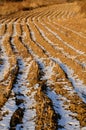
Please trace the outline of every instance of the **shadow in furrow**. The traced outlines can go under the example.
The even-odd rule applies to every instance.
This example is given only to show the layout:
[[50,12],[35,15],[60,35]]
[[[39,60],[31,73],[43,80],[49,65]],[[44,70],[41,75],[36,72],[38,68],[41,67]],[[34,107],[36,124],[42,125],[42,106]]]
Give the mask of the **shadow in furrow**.
[[4,36],[6,34],[7,30],[7,24],[5,24]]
[[14,130],[23,128],[22,121],[22,120],[24,113],[24,109],[20,108],[18,108],[14,113],[11,119],[10,124],[10,130]]
[[15,45],[14,45],[13,41],[13,37],[11,35],[9,38],[9,42],[12,50],[15,55],[19,54],[18,53],[18,52]]

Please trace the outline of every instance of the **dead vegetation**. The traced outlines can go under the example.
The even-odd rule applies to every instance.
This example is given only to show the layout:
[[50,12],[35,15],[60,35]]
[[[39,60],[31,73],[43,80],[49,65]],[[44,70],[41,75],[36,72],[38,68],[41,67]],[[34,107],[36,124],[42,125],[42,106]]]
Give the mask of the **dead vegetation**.
[[41,0],[35,0],[37,1],[33,0],[25,0],[23,1],[16,1],[18,2],[13,1],[9,1],[1,2],[0,7],[0,15],[3,16],[1,15],[6,15],[14,13],[21,10],[30,10],[38,7],[45,6],[58,3],[63,3],[67,0],[60,0],[62,1],[56,0],[51,1],[53,0],[45,0],[47,1]]
[[82,12],[86,18],[86,0],[79,2],[78,3],[81,8],[80,12],[81,10],[81,14]]
[[59,4],[69,2],[70,3],[71,2],[75,2],[76,1],[79,6],[80,6],[81,10],[80,12],[84,14],[86,14],[86,10],[85,12],[86,8],[86,0],[81,1],[79,0],[80,1],[72,0],[60,0],[62,1],[56,0],[51,1],[53,0],[48,1],[50,0],[43,1],[45,0],[35,0],[37,1],[31,0],[25,0],[23,1],[8,1],[0,2],[0,16],[12,14],[19,11],[24,10],[24,11],[28,10],[32,10],[32,9],[40,7],[47,6],[54,4]]
[[7,3],[6,1],[4,4],[3,2],[0,6],[0,11],[1,9],[0,14],[0,16],[6,15],[6,16],[10,14],[14,13],[20,10],[22,10],[23,6],[21,2],[9,2]]

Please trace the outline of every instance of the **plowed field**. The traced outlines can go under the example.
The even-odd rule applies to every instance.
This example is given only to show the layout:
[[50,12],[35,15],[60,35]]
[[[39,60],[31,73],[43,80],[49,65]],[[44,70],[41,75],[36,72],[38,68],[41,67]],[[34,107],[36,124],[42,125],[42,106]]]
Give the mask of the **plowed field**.
[[79,6],[75,3],[65,4],[48,6],[39,8],[29,11],[21,11],[16,13],[0,19],[0,109],[0,130],[62,130],[86,130],[86,20],[79,12]]

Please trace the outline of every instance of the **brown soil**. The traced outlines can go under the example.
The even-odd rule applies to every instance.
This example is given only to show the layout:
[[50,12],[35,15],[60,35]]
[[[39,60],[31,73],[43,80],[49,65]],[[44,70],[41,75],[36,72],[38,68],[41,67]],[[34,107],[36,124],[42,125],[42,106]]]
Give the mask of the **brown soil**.
[[[64,65],[69,67],[72,72],[73,69],[72,76],[77,83],[79,80],[83,81],[83,84],[86,88],[86,24],[86,20],[80,12],[80,6],[76,3],[69,3],[61,4],[57,5],[57,4],[28,11],[22,11],[12,14],[7,17],[0,18],[0,38],[2,43],[1,46],[4,47],[5,53],[8,59],[9,65],[8,69],[4,68],[5,72],[2,76],[4,78],[0,82],[0,108],[2,107],[9,97],[17,76],[19,72],[19,66],[17,62],[18,61],[18,57],[22,57],[24,64],[30,57],[29,65],[31,62],[30,70],[28,74],[27,79],[29,81],[29,85],[27,86],[30,90],[27,96],[30,96],[33,91],[35,94],[34,98],[37,103],[33,106],[36,110],[36,114],[35,121],[37,130],[53,130],[57,129],[58,125],[58,121],[59,115],[55,111],[53,107],[53,103],[51,99],[50,100],[46,93],[46,88],[48,87],[55,91],[57,95],[60,95],[67,99],[64,103],[67,107],[66,109],[72,112],[77,114],[72,118],[76,118],[79,122],[81,127],[86,127],[86,105],[76,90],[74,85],[70,77],[70,72],[64,69]],[[23,114],[23,110],[17,109],[13,115],[10,122],[12,128],[15,128],[16,123],[22,123]],[[47,76],[46,76],[47,70],[48,67],[52,67],[52,72]],[[24,101],[20,100],[16,100],[17,105],[21,104]],[[40,86],[36,89],[33,87],[36,83]],[[4,64],[0,59],[0,65]],[[43,79],[44,76],[49,78]],[[59,57],[60,61],[56,61]],[[44,65],[44,68],[41,67]],[[52,75],[49,77],[48,76]],[[83,86],[78,86],[81,87]],[[84,89],[83,92],[84,94]]]

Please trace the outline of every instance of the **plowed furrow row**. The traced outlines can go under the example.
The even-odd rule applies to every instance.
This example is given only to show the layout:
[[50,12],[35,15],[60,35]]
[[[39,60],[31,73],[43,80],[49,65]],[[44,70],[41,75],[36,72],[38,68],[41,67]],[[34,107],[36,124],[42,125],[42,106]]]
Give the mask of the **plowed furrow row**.
[[[62,48],[65,49],[65,54],[67,51],[69,49],[71,53],[69,54],[71,58],[74,55],[74,52],[76,55],[79,55],[77,53],[81,53],[78,50],[74,48],[70,45],[64,41],[63,40],[57,33],[54,33],[54,31],[51,30],[49,30],[49,28],[48,27],[46,28],[46,27],[44,27],[44,26],[47,26],[43,24],[41,25],[39,24],[40,27],[44,29],[41,29],[42,31],[41,32],[44,30],[44,35],[46,31],[46,35],[45,35],[45,38],[47,36],[47,39],[48,37],[50,38],[49,36],[51,36],[51,39],[49,39],[51,41],[52,44],[54,38],[55,39],[55,45],[57,45],[58,46],[59,45],[59,47],[58,48]],[[72,53],[72,55],[70,55]],[[65,43],[63,44],[63,43]],[[43,26],[43,27],[42,26]],[[62,42],[61,41],[62,41]]]
[[[64,40],[60,38],[62,37],[58,36],[58,34],[53,32],[56,32],[54,31],[48,30],[50,29],[48,27],[48,29],[41,26],[46,26],[43,24],[44,25],[37,24],[39,25],[41,29],[40,30],[41,33],[50,44],[52,44],[56,50],[61,51],[62,54],[63,52],[63,55],[68,56],[66,57],[70,58],[75,61],[79,63],[82,67],[83,68],[85,69],[85,58],[86,58],[85,54],[86,56],[85,52],[86,52],[84,47],[80,44],[80,48],[79,45],[78,43],[78,48],[79,48],[81,49],[79,50],[72,46],[75,44],[73,41],[74,44],[73,45],[70,43],[69,45],[69,42],[62,41]],[[51,31],[51,33],[49,32]],[[67,37],[66,39],[68,39]],[[54,45],[55,43],[55,47]],[[56,42],[53,42],[54,41]],[[77,46],[77,43],[76,44]]]
[[[2,109],[1,116],[0,128],[3,129],[3,128],[6,129],[8,128],[13,129],[22,129],[20,128],[29,129],[35,129],[35,120],[34,116],[36,116],[35,110],[36,108],[36,110],[40,109],[37,107],[35,108],[35,103],[33,100],[36,88],[35,87],[39,85],[35,85],[37,74],[36,67],[33,60],[33,64],[28,63],[28,57],[31,58],[31,57],[27,51],[27,50],[23,45],[21,42],[22,42],[20,35],[20,26],[19,24],[15,24],[14,26],[13,24],[13,33],[10,38],[10,42],[11,48],[12,48],[16,58],[17,58],[17,62],[18,70],[15,80],[14,79],[13,90],[12,88],[14,98],[10,97],[9,97],[8,101]],[[54,114],[53,109],[53,107],[51,111],[51,106],[53,105],[50,105],[46,106],[46,112],[48,112],[46,116],[44,118],[44,122],[46,121],[46,125],[48,124],[50,128],[50,129],[55,127],[55,128],[57,127],[53,125],[56,124],[53,122],[52,124]],[[37,129],[41,127],[42,128],[44,123],[41,124],[39,124],[41,120],[41,117],[40,113],[43,114],[43,110],[42,110],[37,114],[39,115],[38,118],[40,118],[40,120],[38,119],[36,123],[37,125],[36,124]],[[41,91],[39,97],[40,95],[41,97],[39,98],[45,98],[42,100],[46,99],[43,104],[45,107],[46,102],[51,103],[51,101],[46,97],[45,96]],[[30,65],[31,66],[31,70],[29,73],[28,71]],[[28,122],[32,124],[32,126],[27,123],[28,120],[32,120]],[[13,102],[14,103],[10,106],[9,102]],[[49,116],[49,112],[53,112],[52,113],[50,117]],[[50,120],[51,120],[51,125],[47,122]],[[28,77],[30,81],[28,83],[27,77]],[[30,84],[30,88],[29,89],[27,88]],[[42,103],[39,99],[39,103],[42,104]],[[32,70],[33,68],[33,71],[35,67],[35,71],[33,72]],[[6,116],[4,117],[3,118],[3,113]],[[46,120],[48,116],[50,119]],[[38,92],[42,90],[40,90],[39,88]],[[15,109],[12,111],[13,107]],[[33,74],[34,73],[35,74],[34,77]],[[7,110],[6,112],[6,108],[7,106]],[[7,122],[6,124],[5,122],[6,120]],[[33,77],[32,78],[31,77],[32,75]],[[31,105],[30,106],[30,107],[27,106]],[[22,57],[23,59],[20,58]],[[24,58],[24,63],[23,61]],[[34,85],[33,87],[31,86]],[[31,100],[32,97],[32,102]],[[26,88],[26,92],[25,90]],[[33,94],[32,92],[33,90]],[[33,108],[34,106],[34,110]],[[3,124],[5,123],[5,125]],[[29,94],[31,95],[28,95]],[[31,113],[33,114],[30,114]],[[34,119],[31,119],[32,118]]]
[[[66,27],[61,24],[54,22],[53,21],[53,25],[63,33],[68,37],[69,37],[75,41],[76,42],[81,44],[82,42],[84,47],[85,45],[86,47],[85,42],[86,41],[85,37],[82,36],[84,35],[79,35],[79,33],[75,32],[69,28]],[[51,22],[50,21],[50,23],[51,23]]]
[[[71,27],[64,24],[64,22],[61,23],[60,25],[59,22],[58,23],[56,21],[54,21],[54,24],[67,30],[70,31],[76,35],[82,40],[83,37],[83,40],[85,39],[86,40],[86,36],[83,35],[84,32],[83,33],[80,33],[79,30],[76,29],[77,30],[70,28]],[[80,28],[80,25],[79,25],[79,28]],[[77,24],[77,23],[74,23]],[[69,22],[70,22],[71,20]],[[85,30],[84,30],[85,31]]]
[[86,20],[84,19],[79,20],[81,21],[77,21],[77,25],[76,22],[77,18],[73,20],[75,21],[71,22],[71,20],[68,20],[68,24],[65,22],[60,23],[66,28],[68,28],[80,36],[84,38],[86,38],[86,30],[85,29],[86,25],[85,24]]
[[[45,59],[43,61],[43,58],[41,58],[37,55],[35,55],[33,51],[32,51],[30,47],[30,50],[28,49],[35,59],[38,64],[39,66],[40,64],[40,68],[41,68],[43,72],[41,72],[42,74],[42,76],[40,80],[42,80],[40,81],[45,83],[42,83],[42,92],[43,90],[46,94],[47,92],[47,87],[50,88],[48,87],[54,88],[54,84],[56,77],[53,77],[55,76],[51,74],[53,74],[57,72],[52,72],[53,65],[56,63],[51,62],[49,66],[49,60]],[[56,105],[53,99],[53,96],[52,98],[49,97],[51,100],[53,104],[54,106],[55,104],[55,108],[57,106],[58,107],[57,103]],[[54,109],[57,114],[61,114],[58,112],[60,111],[56,111],[58,110],[54,108]],[[49,127],[51,130],[52,126],[51,128],[52,124],[52,121],[51,124],[51,126],[49,123],[50,126]],[[48,62],[48,66],[46,66],[46,62]],[[56,64],[54,69],[58,67]],[[44,119],[42,118],[43,119],[39,120],[41,124],[41,121]],[[54,94],[52,95],[54,96],[56,95],[52,92],[50,92]],[[45,123],[47,120],[45,117],[46,116],[43,117],[46,119]],[[64,120],[62,116],[61,120]],[[42,126],[38,127],[38,128],[42,128],[41,127]],[[52,79],[51,80],[51,75],[52,75]],[[52,119],[52,115],[51,113],[51,117]],[[59,125],[58,127],[60,127],[60,124]],[[55,127],[54,125],[54,127],[53,130]],[[44,127],[43,128],[47,128],[45,127]],[[62,115],[58,115],[60,116]],[[58,122],[60,123],[60,121]],[[62,127],[64,127],[63,125]],[[48,97],[48,94],[47,95]],[[38,100],[38,97],[37,98]]]
[[[39,60],[40,59],[40,53],[38,52],[35,55],[34,52],[31,50],[31,47],[33,49],[33,47],[27,44],[27,42],[24,43],[27,44],[26,46],[30,52],[35,58],[36,61],[41,61]],[[31,38],[33,40],[33,42],[35,42],[37,44],[37,42],[35,41],[35,37],[34,36],[33,37],[31,36],[32,38]],[[42,50],[43,50],[43,47],[39,45],[39,47],[41,47]],[[64,81],[62,85],[66,83]],[[41,57],[42,58],[42,62],[43,62],[43,57]],[[47,54],[45,50],[45,54]],[[31,44],[31,41],[30,41]],[[59,82],[58,83],[59,84]],[[33,34],[33,33],[32,33]],[[36,49],[36,48],[35,49]],[[51,58],[50,59],[51,59]],[[45,60],[44,61],[45,61]],[[56,66],[56,65],[55,65]],[[57,68],[57,67],[56,67]],[[56,78],[55,79],[56,79]],[[54,81],[55,82],[55,81]],[[52,85],[51,85],[52,86]],[[55,87],[54,87],[55,88]],[[65,87],[66,88],[66,87]],[[62,88],[63,89],[63,88]],[[67,90],[66,90],[67,91]],[[69,91],[69,90],[68,91]],[[75,95],[74,96],[75,96]]]
[[5,34],[7,29],[7,25],[6,24],[2,24],[0,27],[0,38]]
[[[15,84],[13,84],[13,91],[15,95],[15,100],[17,108],[13,114],[10,121],[10,129],[14,128],[19,129],[23,127],[24,128],[26,127],[27,128],[31,127],[25,124],[23,126],[23,122],[27,122],[28,119],[27,118],[25,115],[27,112],[27,116],[29,114],[28,111],[32,113],[29,117],[30,120],[32,117],[32,115],[36,116],[35,109],[31,110],[30,111],[30,107],[34,104],[35,106],[35,100],[33,100],[34,96],[34,93],[31,93],[30,97],[28,94],[29,90],[30,91],[28,87],[29,85],[28,75],[30,68],[33,64],[33,61],[29,61],[31,60],[29,57],[28,60],[27,58],[25,62],[24,60],[24,63],[22,59],[18,59],[18,63],[19,69],[18,74],[15,81]],[[31,121],[33,125],[33,127],[35,127],[34,125],[35,123],[33,119]],[[26,71],[27,69],[27,73]]]
[[[51,55],[55,57],[60,57],[60,56],[63,57],[63,55],[60,53],[60,55],[59,55],[59,52],[57,52],[55,49],[54,50],[52,46],[49,46],[49,43],[46,42],[46,41],[45,42],[43,38],[40,35],[37,35],[37,31],[36,31],[36,38],[38,40],[38,38],[37,37],[40,37],[40,39],[39,39],[40,41],[37,41],[37,43],[40,43],[45,48],[45,51],[46,49],[49,49],[49,51],[48,51]],[[80,69],[82,69],[82,67],[80,67],[80,65],[74,63],[74,61],[65,57],[64,55],[64,59],[63,58],[60,58],[61,60],[65,60],[66,61],[67,60],[67,64],[69,64],[72,63],[73,66],[73,70],[75,66],[73,64],[78,65],[80,67]],[[83,77],[85,76],[84,72],[83,72]],[[70,61],[69,63],[68,61]],[[71,67],[71,65],[70,66]],[[38,33],[39,33],[39,32]],[[41,40],[40,40],[41,39]],[[45,44],[46,43],[46,44]],[[47,46],[48,46],[48,47]],[[58,55],[59,55],[59,56]],[[62,56],[61,55],[62,55]],[[66,59],[66,60],[65,60]],[[76,67],[77,68],[77,67]],[[75,69],[76,70],[76,69]],[[82,72],[81,73],[82,73]],[[79,75],[79,74],[78,74]],[[81,76],[80,77],[81,77]]]
[[[27,128],[28,129],[32,127],[28,125],[30,124],[27,124],[27,121],[30,120],[29,123],[33,124],[32,128],[34,129],[35,127],[35,121],[34,116],[36,116],[35,108],[31,109],[31,107],[34,107],[35,103],[34,97],[35,93],[33,93],[37,90],[34,90],[34,91],[30,96],[29,92],[32,91],[29,87],[31,84],[31,79],[29,81],[28,77],[29,79],[28,72],[32,70],[31,67],[31,66],[36,67],[33,61],[31,61],[31,58],[25,59],[24,62],[23,62],[22,58],[18,59],[18,64],[19,68],[18,69],[18,73],[15,79],[15,81],[13,85],[13,90],[12,88],[13,95],[11,95],[15,97],[9,97],[8,101],[5,105],[2,110],[2,118],[0,122],[0,129],[8,129],[6,128],[14,129],[18,129],[25,128],[23,129]],[[36,70],[36,68],[35,69],[34,73],[35,75]],[[32,87],[35,89],[36,89],[35,86]],[[34,84],[32,82],[32,84],[33,86]],[[3,118],[3,114],[5,115]],[[3,127],[4,122],[5,124]],[[34,80],[34,75],[33,77]],[[23,124],[24,121],[24,126]],[[34,72],[30,72],[32,73]],[[11,106],[10,104],[11,102]],[[28,118],[29,116],[29,120]],[[6,124],[5,122],[6,120]],[[13,109],[15,110],[12,110]],[[29,114],[30,113],[32,114]]]
[[[24,46],[26,46],[27,49],[31,54],[38,65],[39,69],[39,73],[38,77],[39,87],[38,92],[36,96],[37,104],[39,105],[36,105],[37,115],[38,120],[36,121],[37,125],[36,124],[36,129],[42,129],[40,128],[46,129],[48,124],[50,130],[53,128],[54,129],[56,129],[57,125],[56,123],[57,121],[58,120],[53,118],[58,114],[55,114],[55,113],[52,107],[52,99],[51,101],[47,98],[42,89],[43,89],[44,85],[46,88],[46,84],[49,84],[51,77],[51,75],[48,76],[47,73],[45,75],[44,71],[47,71],[49,74],[50,72],[48,72],[49,71],[49,67],[51,68],[51,72],[52,71],[52,70],[54,66],[51,66],[52,63],[50,61],[45,54],[44,59],[43,57],[44,53],[42,56],[38,50],[40,49],[38,49],[39,47],[35,45],[33,39],[32,34],[30,34],[32,41],[31,40],[29,45],[28,43],[29,41],[26,42],[26,36],[25,34],[23,34],[22,39]],[[27,33],[28,32],[24,30],[26,29],[26,30],[28,29],[23,26],[23,29],[22,30]],[[36,50],[37,47],[37,51],[34,51],[33,53],[33,47]],[[44,115],[44,111],[43,113],[44,109],[46,111],[46,115]],[[45,78],[43,80],[42,78],[44,77],[42,77],[44,74]],[[51,111],[51,115],[49,118],[49,114]],[[42,102],[41,103],[41,98],[44,101]],[[51,105],[47,104],[50,102]],[[48,63],[51,65],[47,65]],[[41,108],[40,110],[40,106],[41,104]],[[44,123],[46,124],[44,127]],[[27,35],[28,36],[28,33]],[[32,43],[34,44],[31,44]]]
[[12,31],[11,26],[9,25],[5,25],[5,30],[2,28],[4,31],[4,33],[2,34],[0,43],[1,47],[1,54],[0,56],[1,60],[2,64],[1,62],[0,75],[0,91],[1,89],[0,94],[0,99],[1,99],[0,103],[0,107],[6,102],[9,96],[10,91],[11,91],[13,80],[14,80],[17,69],[15,56],[14,55],[10,46],[9,39],[9,35],[11,35]]
[[[50,119],[46,120],[46,118],[49,118],[49,113],[46,114],[46,116],[44,116],[44,118],[42,122],[41,121],[41,117],[43,114],[43,110],[40,111],[40,109],[38,114],[37,112],[38,117],[37,126],[36,126],[38,130],[39,127],[39,129],[45,126],[43,126],[44,122],[47,124],[48,123],[50,129],[57,127],[53,125],[56,125],[54,124],[56,123],[52,122],[54,120],[52,119],[54,115],[53,110],[50,110],[52,113],[50,117]],[[48,107],[46,101],[48,100],[48,102],[50,102],[48,98],[47,100],[47,96],[46,99],[44,102],[45,103],[41,103],[40,101],[42,100],[38,100],[39,102],[40,103],[42,104],[40,105],[45,105],[46,103],[45,109],[46,107],[46,112],[48,112],[49,106],[51,109],[51,107],[49,104]],[[40,87],[38,92],[40,92],[39,96],[42,96],[40,98],[45,98],[45,94],[44,96],[43,92],[41,92],[41,88],[43,85],[42,84],[44,83],[40,83]],[[45,58],[45,64],[47,64],[49,60],[46,60]],[[51,120],[51,123],[51,124],[47,122],[49,121],[47,120]],[[21,40],[23,43],[24,44],[24,40],[21,39]],[[39,109],[38,105],[36,109],[38,110]],[[39,61],[35,61],[37,62],[38,65]],[[21,34],[24,35],[25,37],[25,34]],[[37,60],[39,58],[35,59]],[[32,53],[31,54],[33,57]],[[39,119],[40,117],[40,121]],[[23,30],[22,31],[23,33]],[[25,30],[25,32],[26,32],[26,31]],[[24,46],[25,46],[26,45],[24,45]],[[39,78],[39,80],[40,80],[40,79]],[[38,94],[37,93],[37,95],[38,95]],[[37,98],[37,97],[36,96],[36,98]],[[45,99],[43,99],[43,100],[44,100]],[[39,124],[40,123],[42,124]]]
[[[35,65],[34,61],[31,61],[31,57],[32,56],[28,55],[27,51],[24,50],[25,53],[21,55],[21,52],[22,48],[25,49],[22,44],[23,43],[20,43],[18,42],[18,45],[15,47],[16,44],[17,43],[15,42],[19,40],[16,38],[17,40],[15,40],[14,41],[14,45],[13,44],[11,40],[9,44],[9,48],[10,50],[10,43],[12,47],[15,46],[13,47],[12,48],[15,55],[16,56],[15,50],[18,54],[17,60],[18,70],[17,75],[14,81],[13,88],[11,92],[11,94],[13,90],[13,96],[15,97],[12,97],[10,96],[7,102],[3,108],[2,109],[1,114],[0,129],[9,129],[7,128],[14,129],[16,128],[20,129],[22,127],[26,128],[26,127],[28,128],[32,126],[29,126],[25,123],[24,124],[24,126],[22,126],[22,122],[27,122],[28,118],[25,116],[23,120],[22,119],[24,115],[26,112],[28,115],[28,111],[32,113],[29,118],[30,120],[31,120],[33,121],[29,121],[34,125],[33,127],[35,128],[35,122],[31,119],[30,118],[32,118],[32,117],[35,113],[35,109],[31,110],[27,107],[30,105],[30,108],[33,104],[34,102],[33,98],[34,100],[34,93],[32,94],[31,92],[31,97],[29,96],[27,96],[29,91],[30,91],[27,87],[29,86],[29,82],[31,86],[32,79],[34,79],[34,75],[33,77],[30,81],[28,81],[29,73],[28,71],[31,71],[32,70],[30,66],[36,67]],[[35,71],[37,74],[36,68],[35,69],[34,74],[35,74],[35,79],[36,77]],[[24,60],[24,63],[23,60],[21,58],[22,56]],[[11,59],[11,61],[13,65],[13,61]],[[11,107],[10,104],[10,103],[12,103]],[[30,72],[30,73],[34,73],[33,72]],[[14,76],[14,75],[15,74],[11,75]],[[32,85],[34,85],[33,82]],[[29,104],[27,103],[30,102]],[[14,47],[15,49],[14,51]],[[26,92],[25,90],[26,88]],[[25,101],[24,99],[25,97]],[[14,111],[14,115],[13,113]],[[6,120],[6,124],[5,122]],[[19,45],[20,44],[20,47]],[[18,56],[19,55],[21,56]],[[13,109],[15,110],[12,110]],[[25,110],[25,113],[24,112]]]
[[[47,23],[47,25],[46,26],[50,26],[50,28],[59,34],[60,34],[60,35],[63,34],[63,36],[64,36],[68,38],[68,41],[70,39],[71,42],[71,46],[75,42],[77,44],[81,42],[81,44],[79,44],[79,48],[81,44],[82,44],[82,46],[85,46],[84,42],[86,41],[86,39],[82,38],[76,34],[70,31],[68,31],[65,27],[63,27],[61,25],[58,24],[58,25],[56,24],[51,25],[52,22],[45,22],[45,25]],[[84,41],[83,44],[82,44],[82,41]],[[76,39],[76,42],[75,39]],[[74,37],[74,38],[73,38]],[[73,41],[74,41],[74,42]],[[72,42],[73,42],[73,43]],[[73,46],[74,46],[74,45]]]
[[[67,41],[69,45],[73,48],[73,47],[77,50],[75,51],[79,51],[80,48],[80,51],[84,54],[85,53],[85,49],[83,48],[82,48],[81,44],[76,43],[78,42],[74,42],[64,34],[60,33],[60,30],[57,30],[56,27],[53,26],[46,23],[45,22],[45,27],[46,25],[47,29],[51,28],[51,30],[50,30],[53,34],[58,35],[56,36],[61,38],[59,39],[63,39],[63,41],[67,43]],[[76,45],[78,44],[78,46]]]

